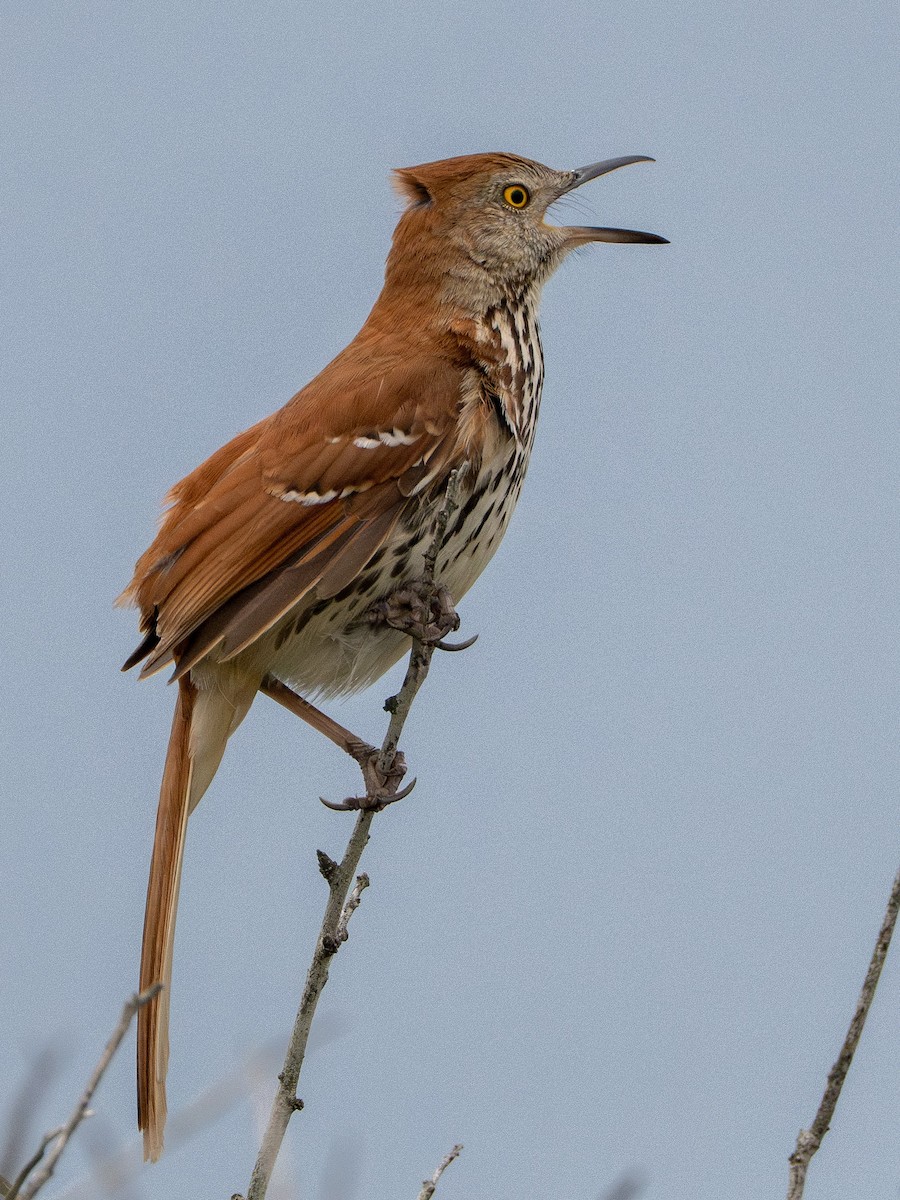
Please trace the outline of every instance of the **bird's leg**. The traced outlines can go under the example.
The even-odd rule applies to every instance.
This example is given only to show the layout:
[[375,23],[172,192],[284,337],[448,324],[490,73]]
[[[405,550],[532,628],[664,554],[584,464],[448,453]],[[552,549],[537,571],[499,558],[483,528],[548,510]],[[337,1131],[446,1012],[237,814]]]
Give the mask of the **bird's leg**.
[[399,785],[406,771],[405,759],[399,752],[387,771],[380,770],[378,766],[380,751],[354,734],[271,675],[266,675],[259,690],[283,706],[325,736],[354,759],[362,771],[366,792],[363,798],[351,798],[337,805],[326,802],[327,806],[340,810],[364,808],[378,810],[408,794],[412,787],[398,791]]
[[443,639],[460,627],[460,619],[455,610],[452,596],[446,587],[427,580],[414,580],[406,583],[397,591],[371,608],[367,617],[373,625],[386,625],[410,636],[423,644],[445,650],[462,650],[473,644],[478,635],[460,644],[445,643]]
[[265,675],[259,690],[299,717],[360,763],[375,749],[271,675]]

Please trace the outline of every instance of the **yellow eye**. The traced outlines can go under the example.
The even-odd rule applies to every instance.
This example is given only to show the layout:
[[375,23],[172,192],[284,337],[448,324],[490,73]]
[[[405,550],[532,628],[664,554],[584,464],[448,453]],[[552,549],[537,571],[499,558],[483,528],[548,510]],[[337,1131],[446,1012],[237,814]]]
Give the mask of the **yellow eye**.
[[516,209],[523,209],[529,203],[530,197],[528,190],[522,184],[515,184],[505,187],[503,194],[503,199],[507,204]]

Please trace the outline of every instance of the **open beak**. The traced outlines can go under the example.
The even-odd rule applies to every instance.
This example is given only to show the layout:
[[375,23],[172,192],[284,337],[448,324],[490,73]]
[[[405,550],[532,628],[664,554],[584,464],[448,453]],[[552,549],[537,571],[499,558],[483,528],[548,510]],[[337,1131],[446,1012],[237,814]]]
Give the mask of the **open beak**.
[[[566,245],[571,248],[594,242],[625,243],[668,244],[668,239],[652,234],[638,231],[603,227],[566,227],[564,231],[566,235]],[[640,162],[652,162],[656,160],[645,156],[625,156],[605,160],[582,167],[571,173],[571,181],[561,190],[560,195],[564,195],[587,182],[621,167]]]

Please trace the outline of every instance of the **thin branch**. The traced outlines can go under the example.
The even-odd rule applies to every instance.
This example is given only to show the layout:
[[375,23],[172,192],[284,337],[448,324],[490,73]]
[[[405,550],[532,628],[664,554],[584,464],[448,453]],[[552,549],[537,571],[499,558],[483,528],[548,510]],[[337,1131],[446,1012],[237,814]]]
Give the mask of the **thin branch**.
[[808,1167],[830,1126],[842,1088],[848,1072],[872,1003],[900,909],[900,869],[893,882],[885,914],[855,1011],[840,1053],[829,1074],[822,1099],[811,1127],[799,1133],[795,1150],[789,1158],[789,1181],[787,1200],[802,1200]]
[[359,812],[344,856],[339,865],[320,852],[320,868],[329,886],[328,901],[287,1050],[268,1124],[251,1178],[247,1200],[263,1200],[290,1118],[302,1105],[296,1094],[312,1022],[320,996],[328,979],[331,960],[341,944],[340,930],[349,891],[361,856],[369,837],[369,828],[375,813],[373,809]]
[[[77,1128],[86,1117],[90,1116],[90,1103],[95,1091],[127,1032],[136,1013],[160,991],[162,985],[158,984],[126,1001],[120,1019],[109,1040],[91,1076],[79,1101],[66,1123],[58,1129],[46,1134],[38,1149],[13,1182],[12,1186],[7,1195],[7,1200],[31,1200],[50,1178],[66,1146]],[[41,1169],[34,1172],[51,1146]]]
[[441,1176],[447,1168],[459,1155],[463,1149],[463,1144],[456,1144],[441,1162],[435,1171],[431,1179],[423,1182],[421,1190],[418,1196],[418,1200],[431,1200]]
[[[264,1200],[291,1115],[303,1107],[297,1091],[311,1027],[319,999],[328,979],[331,960],[347,937],[347,925],[368,882],[368,876],[360,875],[351,894],[351,888],[361,856],[368,841],[370,826],[379,806],[361,806],[343,858],[337,863],[322,852],[318,852],[319,868],[329,887],[328,900],[291,1035],[268,1123],[251,1177],[246,1200]],[[414,637],[407,671],[401,690],[384,705],[391,715],[387,732],[378,756],[377,767],[384,778],[388,778],[398,759],[398,743],[412,703],[428,672],[434,647]],[[454,471],[450,476],[442,504],[436,515],[433,540],[425,557],[425,584],[433,585],[436,560],[444,539],[449,518],[456,507],[460,472]],[[395,791],[403,771],[395,774]],[[373,792],[367,776],[367,791]],[[232,1200],[244,1200],[238,1193]]]

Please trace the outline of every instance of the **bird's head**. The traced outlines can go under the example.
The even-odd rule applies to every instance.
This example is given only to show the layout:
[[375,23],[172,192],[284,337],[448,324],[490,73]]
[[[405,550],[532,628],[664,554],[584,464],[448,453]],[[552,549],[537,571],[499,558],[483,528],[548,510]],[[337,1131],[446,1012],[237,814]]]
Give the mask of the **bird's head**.
[[388,266],[388,278],[393,268],[407,278],[442,271],[454,294],[462,288],[520,290],[542,284],[570,250],[594,242],[666,243],[666,238],[637,231],[595,227],[564,227],[546,223],[547,208],[585,182],[631,163],[654,161],[641,155],[609,159],[574,170],[560,171],[512,154],[494,153],[463,156],[394,171],[395,185],[408,205],[398,225]]

